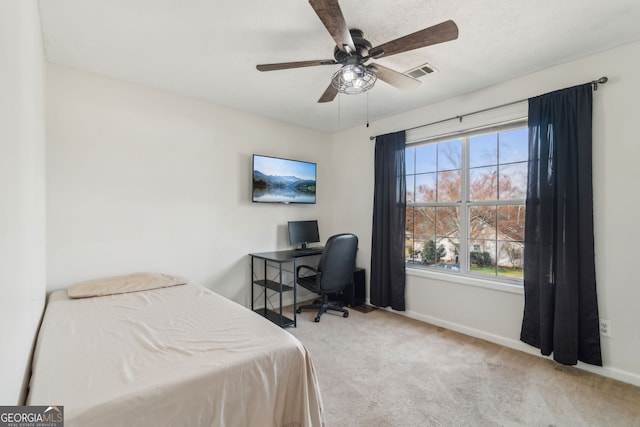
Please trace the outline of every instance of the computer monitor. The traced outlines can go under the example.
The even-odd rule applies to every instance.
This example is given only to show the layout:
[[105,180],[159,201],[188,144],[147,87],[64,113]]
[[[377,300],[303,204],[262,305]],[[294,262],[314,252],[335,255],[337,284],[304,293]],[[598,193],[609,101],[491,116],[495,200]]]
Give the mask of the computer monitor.
[[288,221],[288,227],[290,244],[293,246],[301,245],[301,249],[306,249],[308,243],[320,242],[317,220],[309,220],[307,221]]

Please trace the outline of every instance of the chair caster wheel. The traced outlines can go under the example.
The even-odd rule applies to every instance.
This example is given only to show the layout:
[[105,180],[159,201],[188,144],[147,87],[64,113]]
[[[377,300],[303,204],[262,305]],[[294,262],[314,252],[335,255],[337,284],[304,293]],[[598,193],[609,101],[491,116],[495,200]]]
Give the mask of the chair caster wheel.
[[349,314],[350,313],[347,312],[343,313],[343,317],[347,318],[348,316],[349,318]]
[[314,322],[318,323],[319,321],[320,323],[320,317],[318,316],[319,317],[315,317]]
[[299,307],[297,310],[296,308],[296,313],[298,314],[302,313],[302,311]]

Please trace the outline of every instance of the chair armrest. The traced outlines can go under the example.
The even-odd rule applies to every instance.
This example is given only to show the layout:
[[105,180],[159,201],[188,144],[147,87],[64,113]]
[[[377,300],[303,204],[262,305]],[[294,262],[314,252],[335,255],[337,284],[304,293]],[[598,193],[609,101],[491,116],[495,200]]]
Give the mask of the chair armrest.
[[316,268],[309,266],[305,265],[301,265],[297,267],[296,272],[297,276],[300,277],[300,272],[302,269],[306,269],[316,274],[318,273],[318,270]]

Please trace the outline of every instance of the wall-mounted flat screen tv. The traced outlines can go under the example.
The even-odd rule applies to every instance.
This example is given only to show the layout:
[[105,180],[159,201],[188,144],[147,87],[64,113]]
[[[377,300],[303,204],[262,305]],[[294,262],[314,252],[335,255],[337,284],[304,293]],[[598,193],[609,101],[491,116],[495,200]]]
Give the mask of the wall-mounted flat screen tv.
[[268,203],[293,203],[312,204],[316,203],[316,163],[315,163],[265,156],[254,154],[253,159],[252,201]]

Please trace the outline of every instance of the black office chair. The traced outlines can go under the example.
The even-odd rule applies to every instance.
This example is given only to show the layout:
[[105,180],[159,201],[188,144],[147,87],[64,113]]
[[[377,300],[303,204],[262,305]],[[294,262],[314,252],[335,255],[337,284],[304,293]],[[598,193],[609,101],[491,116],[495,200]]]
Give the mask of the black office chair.
[[[331,304],[329,300],[329,294],[336,294],[352,283],[358,242],[358,238],[354,234],[346,233],[332,236],[327,241],[317,268],[303,265],[297,267],[297,283],[307,289],[322,295],[322,300],[317,300],[312,304],[298,307],[296,312],[300,313],[305,309],[319,309],[318,313],[314,320],[318,323],[322,314],[329,310],[342,312],[344,317],[349,317],[349,311],[340,306]],[[310,270],[314,275],[301,276],[301,270]]]

